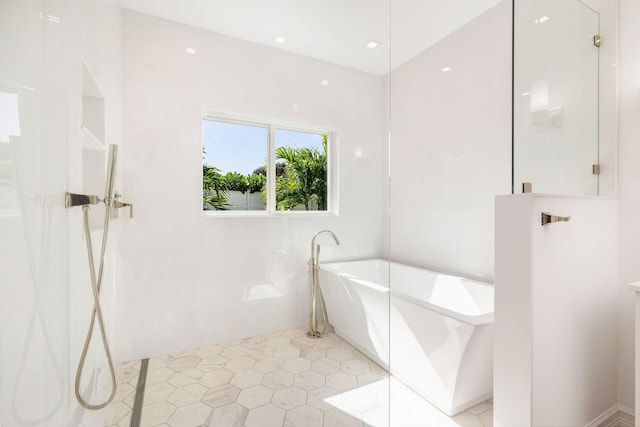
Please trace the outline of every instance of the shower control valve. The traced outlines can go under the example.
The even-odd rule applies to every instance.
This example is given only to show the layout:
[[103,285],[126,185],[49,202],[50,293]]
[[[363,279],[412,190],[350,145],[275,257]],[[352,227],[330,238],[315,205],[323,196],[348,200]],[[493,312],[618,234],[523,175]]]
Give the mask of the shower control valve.
[[133,207],[132,203],[122,202],[118,200],[123,195],[116,191],[112,200],[111,201],[111,219],[115,219],[119,218],[118,209],[124,207],[129,207],[129,218],[133,218]]

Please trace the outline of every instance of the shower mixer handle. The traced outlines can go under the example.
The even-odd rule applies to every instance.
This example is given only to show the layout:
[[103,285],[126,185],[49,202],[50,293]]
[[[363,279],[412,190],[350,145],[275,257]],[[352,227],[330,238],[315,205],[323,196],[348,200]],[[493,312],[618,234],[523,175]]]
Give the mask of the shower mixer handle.
[[111,203],[111,218],[113,219],[117,219],[118,217],[118,209],[121,208],[125,207],[129,207],[129,218],[133,218],[133,204],[125,202],[121,202],[117,199],[113,199]]

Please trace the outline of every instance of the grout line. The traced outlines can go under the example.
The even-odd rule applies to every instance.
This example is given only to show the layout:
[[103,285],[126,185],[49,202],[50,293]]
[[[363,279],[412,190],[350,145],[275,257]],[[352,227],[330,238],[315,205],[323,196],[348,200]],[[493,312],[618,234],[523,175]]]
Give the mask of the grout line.
[[136,393],[133,407],[131,416],[130,427],[139,427],[141,419],[143,402],[144,400],[144,395],[148,365],[149,359],[142,359],[140,367],[140,371],[136,388]]

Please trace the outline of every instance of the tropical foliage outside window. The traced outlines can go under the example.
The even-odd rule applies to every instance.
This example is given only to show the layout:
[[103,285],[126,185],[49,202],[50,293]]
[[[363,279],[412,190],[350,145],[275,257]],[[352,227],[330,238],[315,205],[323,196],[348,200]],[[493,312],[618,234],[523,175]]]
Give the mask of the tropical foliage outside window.
[[286,146],[276,147],[276,158],[284,161],[284,173],[276,178],[276,201],[278,210],[290,210],[299,205],[303,205],[305,210],[327,211],[327,135],[321,135],[323,148],[309,147],[302,148]]
[[[327,133],[292,130],[264,124],[229,122],[221,120],[203,119],[203,210],[227,211],[242,210],[265,211],[270,206],[277,211],[328,211],[329,137]],[[273,186],[268,185],[269,169],[275,169],[275,182]],[[269,166],[268,155],[270,151],[275,153],[275,163]]]

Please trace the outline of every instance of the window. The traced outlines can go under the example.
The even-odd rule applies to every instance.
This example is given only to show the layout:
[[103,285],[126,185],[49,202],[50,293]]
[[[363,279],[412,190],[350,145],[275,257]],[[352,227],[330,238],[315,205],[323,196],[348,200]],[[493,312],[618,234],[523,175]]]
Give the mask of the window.
[[203,122],[203,211],[241,211],[274,213],[289,212],[331,212],[330,158],[331,132],[284,126],[272,124],[232,120],[216,117],[204,117]]

